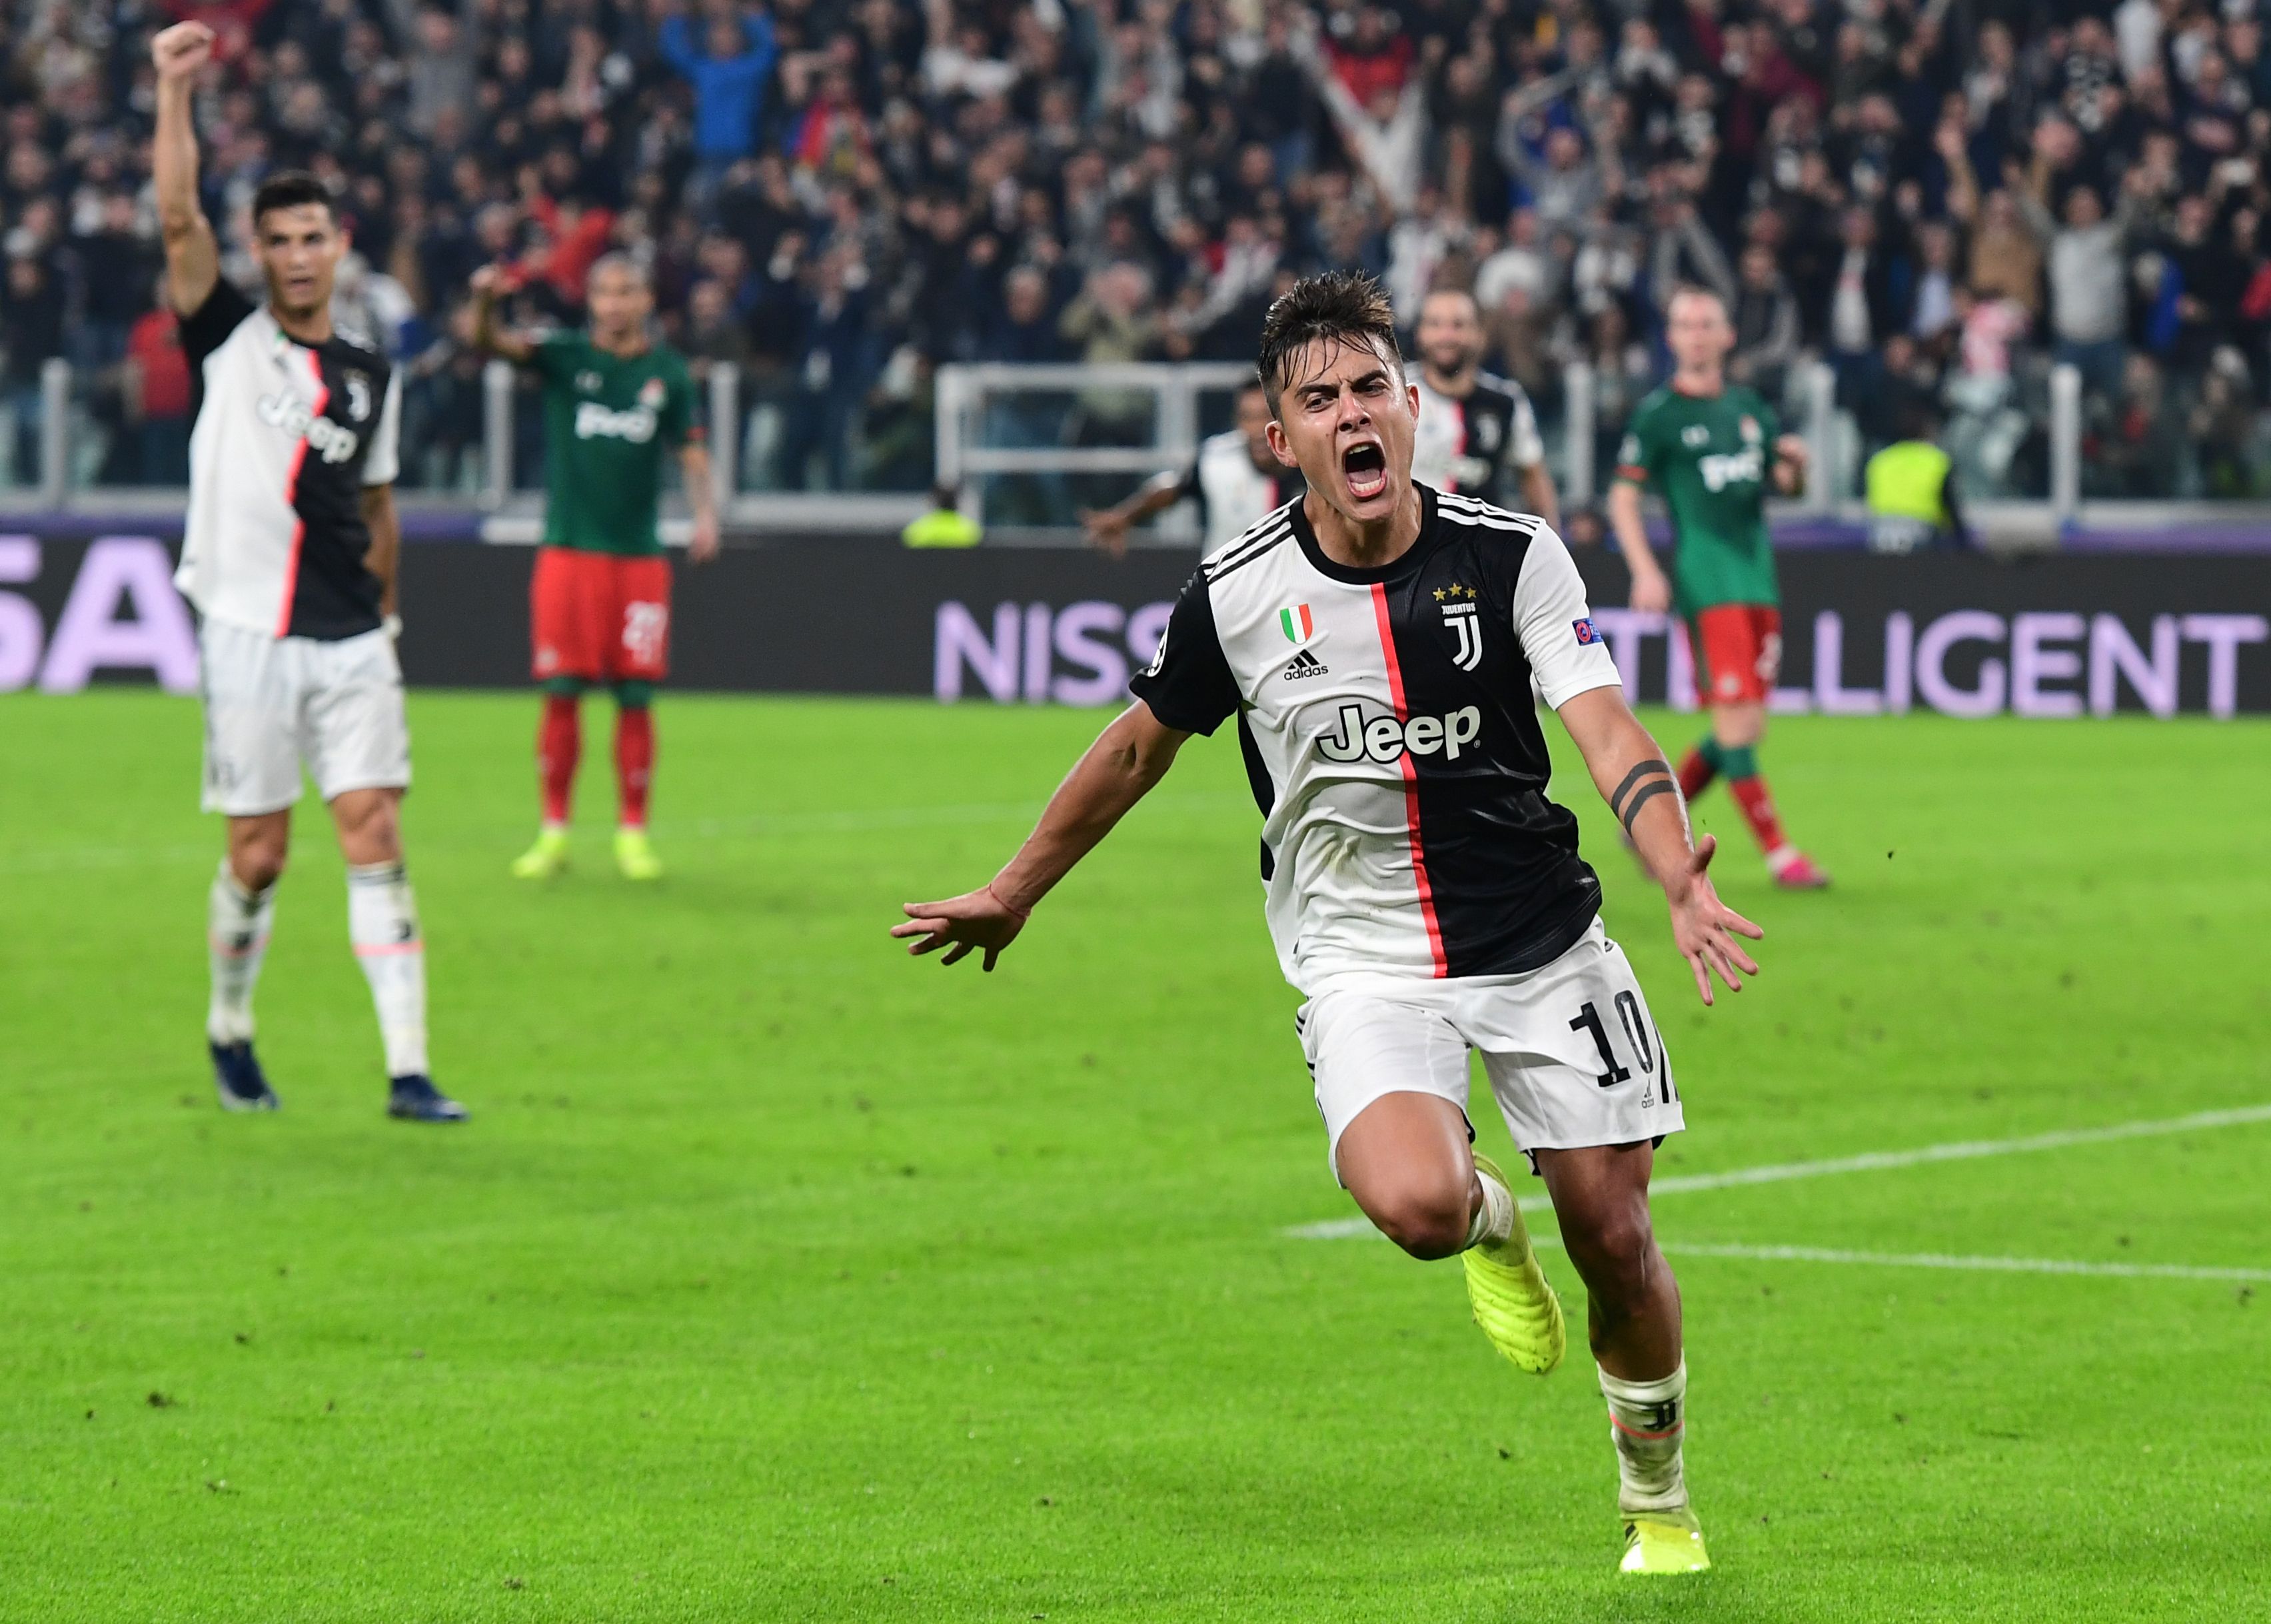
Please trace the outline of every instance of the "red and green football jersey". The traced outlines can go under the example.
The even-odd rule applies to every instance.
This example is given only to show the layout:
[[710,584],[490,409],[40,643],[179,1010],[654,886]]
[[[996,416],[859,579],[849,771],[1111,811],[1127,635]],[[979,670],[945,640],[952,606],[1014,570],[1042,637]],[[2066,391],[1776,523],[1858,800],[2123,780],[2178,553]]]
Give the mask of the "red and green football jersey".
[[1685,617],[1721,604],[1779,605],[1774,555],[1764,518],[1766,482],[1780,425],[1774,412],[1754,390],[1730,384],[1715,397],[1698,397],[1660,387],[1643,400],[1633,413],[1619,458],[1618,478],[1658,492],[1670,510],[1676,548],[1672,570],[1676,609]]
[[531,362],[541,383],[546,438],[547,499],[547,545],[624,555],[652,555],[662,550],[656,525],[665,454],[682,448],[698,432],[693,422],[694,386],[684,358],[668,346],[657,344],[633,356],[617,356],[593,345],[584,332],[562,331],[536,346]]

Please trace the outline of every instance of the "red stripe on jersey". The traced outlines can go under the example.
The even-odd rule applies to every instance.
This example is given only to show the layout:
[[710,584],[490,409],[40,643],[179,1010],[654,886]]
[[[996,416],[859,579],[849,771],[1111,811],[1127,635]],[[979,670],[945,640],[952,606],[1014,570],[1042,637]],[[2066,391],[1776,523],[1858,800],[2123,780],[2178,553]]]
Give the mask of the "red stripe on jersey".
[[[1448,976],[1448,962],[1424,853],[1416,764],[1408,749],[1398,757],[1404,783],[1409,843],[1416,887],[1422,911],[1436,976]],[[1389,607],[1384,585],[1375,582],[1371,588],[1390,693],[1399,724],[1409,722],[1409,711],[1394,639]]]
[[[295,518],[290,550],[283,577],[283,587],[276,636],[280,638],[288,635],[296,590],[296,580],[305,532],[304,519]],[[294,453],[287,477],[285,501],[296,511],[297,486],[309,444],[304,434]],[[319,417],[328,401],[328,391],[323,381],[319,359],[314,350],[302,350],[317,390],[311,412]]]

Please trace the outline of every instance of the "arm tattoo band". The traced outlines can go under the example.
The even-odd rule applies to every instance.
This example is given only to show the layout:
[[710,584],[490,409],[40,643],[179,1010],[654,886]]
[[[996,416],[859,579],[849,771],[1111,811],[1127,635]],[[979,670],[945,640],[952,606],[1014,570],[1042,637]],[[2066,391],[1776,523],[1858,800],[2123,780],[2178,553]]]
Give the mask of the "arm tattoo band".
[[1650,758],[1634,765],[1607,799],[1612,811],[1624,820],[1629,828],[1629,817],[1624,804],[1627,798],[1643,779],[1660,775],[1667,779],[1672,776],[1668,764],[1659,758]]
[[1628,836],[1631,832],[1634,819],[1641,808],[1654,796],[1673,793],[1675,785],[1667,778],[1659,778],[1652,780],[1638,790],[1626,805],[1621,814],[1621,821]]

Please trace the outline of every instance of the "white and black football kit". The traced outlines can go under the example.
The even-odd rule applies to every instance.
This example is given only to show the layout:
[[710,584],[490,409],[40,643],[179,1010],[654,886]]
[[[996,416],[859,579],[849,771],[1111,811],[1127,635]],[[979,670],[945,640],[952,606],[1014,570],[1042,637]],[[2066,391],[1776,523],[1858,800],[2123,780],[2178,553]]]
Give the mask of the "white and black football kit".
[[1551,765],[1531,686],[1552,706],[1619,681],[1565,545],[1542,521],[1422,487],[1422,533],[1408,552],[1381,570],[1354,570],[1325,557],[1297,500],[1206,559],[1179,596],[1156,660],[1130,686],[1165,726],[1208,734],[1232,716],[1261,812],[1267,919],[1286,979],[1309,998],[1298,1018],[1333,1154],[1347,1122],[1384,1093],[1422,1090],[1466,1106],[1468,1050],[1478,1050],[1516,1144],[1525,1151],[1655,1139],[1684,1125],[1668,1062],[1632,967],[1599,925],[1600,883],[1578,851],[1576,818],[1545,795]]
[[1467,495],[1500,506],[1517,499],[1515,475],[1544,460],[1545,449],[1530,401],[1520,384],[1488,373],[1478,373],[1473,389],[1463,399],[1436,392],[1422,377],[1418,383],[1420,406],[1413,452],[1413,479],[1441,491]]
[[1299,469],[1277,467],[1266,471],[1255,466],[1243,433],[1233,430],[1210,436],[1202,443],[1196,460],[1175,487],[1178,498],[1195,501],[1200,510],[1203,549],[1210,553],[1226,546],[1287,501],[1298,498],[1307,488]]
[[204,806],[235,816],[279,810],[298,801],[303,762],[325,801],[353,788],[406,786],[410,767],[399,668],[380,615],[381,585],[365,563],[371,537],[361,507],[364,488],[391,484],[397,473],[400,380],[383,353],[340,334],[310,346],[289,337],[269,310],[223,280],[180,327],[193,386],[190,498],[177,587],[198,611],[206,732]]

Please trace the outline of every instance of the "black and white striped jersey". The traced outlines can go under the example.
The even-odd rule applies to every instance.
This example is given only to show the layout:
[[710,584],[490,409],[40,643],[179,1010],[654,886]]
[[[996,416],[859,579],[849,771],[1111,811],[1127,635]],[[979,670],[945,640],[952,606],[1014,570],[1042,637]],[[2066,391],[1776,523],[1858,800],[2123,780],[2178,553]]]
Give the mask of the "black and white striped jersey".
[[1575,816],[1546,797],[1550,764],[1531,683],[1551,706],[1619,680],[1564,542],[1544,523],[1422,486],[1423,529],[1413,548],[1384,569],[1354,570],[1326,558],[1297,500],[1205,560],[1179,596],[1156,660],[1130,686],[1165,726],[1209,734],[1232,715],[1260,809],[1268,920],[1288,980],[1307,993],[1347,974],[1462,977],[1519,973],[1549,963],[1582,935],[1599,908],[1599,883],[1579,854]]
[[1422,376],[1418,383],[1420,404],[1413,451],[1413,479],[1445,492],[1469,495],[1496,505],[1514,499],[1518,472],[1543,460],[1545,451],[1536,416],[1526,391],[1515,382],[1482,371],[1467,395],[1456,398],[1435,391]]
[[371,537],[361,507],[363,488],[391,484],[397,473],[400,385],[394,369],[382,351],[339,333],[311,347],[287,336],[265,304],[257,307],[225,279],[180,326],[193,387],[190,497],[177,586],[205,617],[266,633],[337,640],[378,628],[381,585],[365,565]]
[[1228,545],[1283,503],[1301,495],[1307,488],[1299,468],[1257,469],[1244,435],[1234,429],[1208,437],[1178,488],[1178,494],[1198,503],[1203,531],[1203,551],[1210,553]]

